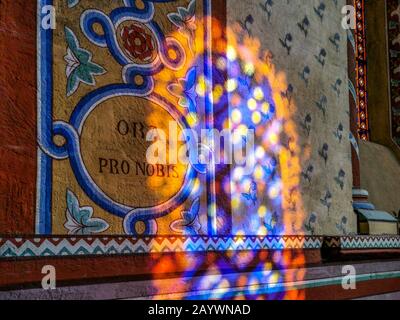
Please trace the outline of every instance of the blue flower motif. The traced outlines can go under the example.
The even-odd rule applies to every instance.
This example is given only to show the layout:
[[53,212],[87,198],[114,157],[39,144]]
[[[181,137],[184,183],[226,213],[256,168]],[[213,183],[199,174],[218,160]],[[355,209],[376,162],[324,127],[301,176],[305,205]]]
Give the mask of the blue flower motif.
[[201,229],[201,225],[199,221],[200,198],[196,198],[192,203],[191,207],[189,211],[182,211],[181,215],[182,219],[177,220],[171,223],[170,228],[175,232],[187,235],[198,235]]
[[167,14],[168,19],[178,28],[179,32],[183,34],[188,40],[189,47],[193,53],[194,51],[194,42],[196,26],[195,10],[196,6],[196,1],[192,0],[189,4],[187,8],[182,7],[178,7],[177,12]]
[[69,230],[68,234],[73,235],[84,235],[95,234],[100,233],[106,231],[109,227],[108,223],[102,219],[96,218],[92,218],[93,214],[93,207],[80,207],[78,199],[72,191],[67,190],[67,205],[66,216],[67,220],[64,227]]
[[71,96],[78,88],[80,83],[82,82],[86,84],[94,86],[95,82],[94,75],[103,75],[106,71],[104,68],[92,62],[92,54],[88,51],[80,47],[79,41],[73,31],[67,27],[65,27],[65,33],[66,39],[68,46],[67,51],[67,55],[63,58],[67,63],[66,69],[67,83],[67,96]]
[[308,220],[308,223],[305,224],[305,229],[312,235],[314,235],[315,231],[315,224],[317,220],[317,217],[315,213],[313,211],[310,216]]
[[71,8],[72,8],[78,4],[80,0],[67,0],[68,4],[68,7]]
[[191,67],[186,74],[185,78],[181,78],[177,80],[177,82],[169,84],[167,88],[170,93],[179,98],[178,103],[182,108],[187,108],[189,112],[193,114],[197,114],[196,101],[197,95],[195,90],[195,86],[197,74],[196,67]]
[[342,216],[340,223],[337,223],[336,226],[337,230],[343,234],[343,235],[347,235],[347,227],[346,229],[347,224],[348,220],[347,222],[347,218],[346,216]]

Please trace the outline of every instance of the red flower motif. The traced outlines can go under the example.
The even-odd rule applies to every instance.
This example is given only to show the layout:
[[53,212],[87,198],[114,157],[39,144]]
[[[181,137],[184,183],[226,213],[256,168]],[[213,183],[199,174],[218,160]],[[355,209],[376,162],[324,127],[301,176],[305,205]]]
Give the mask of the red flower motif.
[[129,25],[131,26],[126,26],[123,28],[121,37],[123,42],[123,45],[129,55],[135,59],[138,59],[142,61],[146,61],[150,60],[153,55],[155,48],[152,36],[146,32],[146,30],[138,25],[134,24]]

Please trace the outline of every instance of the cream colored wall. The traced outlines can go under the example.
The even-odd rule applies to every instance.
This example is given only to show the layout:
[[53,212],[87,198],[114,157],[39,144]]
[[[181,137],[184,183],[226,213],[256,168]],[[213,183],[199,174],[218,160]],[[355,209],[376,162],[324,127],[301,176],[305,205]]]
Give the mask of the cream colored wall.
[[[293,233],[340,235],[356,232],[356,217],[352,208],[352,176],[349,135],[349,101],[347,67],[347,33],[341,26],[341,9],[345,4],[345,0],[339,0],[336,7],[333,1],[325,1],[326,8],[321,19],[316,13],[320,2],[299,0],[281,1],[273,1],[271,17],[267,16],[270,9],[264,6],[265,1],[248,0],[244,1],[228,0],[227,10],[228,14],[228,26],[239,22],[246,27],[251,38],[260,41],[262,50],[272,53],[273,58],[271,62],[294,89],[293,101],[297,109],[293,118],[298,136],[298,146],[300,150],[300,159],[301,171],[305,172],[310,165],[314,168],[309,181],[300,174],[298,186],[301,194],[301,207],[289,214],[302,216],[303,223],[301,228],[291,228],[286,225],[286,232]],[[306,37],[297,24],[302,22],[306,15],[311,25]],[[292,38],[290,55],[281,42],[288,33]],[[248,213],[241,207],[234,211],[234,224],[242,216]],[[325,116],[317,104],[324,95],[327,99]],[[304,127],[304,121],[308,114],[312,117],[309,136]],[[307,85],[300,75],[307,66],[311,70]],[[323,48],[326,53],[325,64],[321,65],[316,58]],[[325,161],[320,154],[324,144],[329,146],[328,157]],[[336,33],[340,38],[337,49],[330,40]],[[338,78],[341,83],[339,94],[333,90],[333,86]],[[336,128],[343,126],[342,139],[335,136]],[[342,185],[337,181],[340,170],[344,176]],[[264,202],[269,209],[274,206],[267,198]],[[329,211],[325,200],[331,201]],[[242,229],[243,225],[236,225],[236,230]],[[330,194],[331,198],[325,197]]]

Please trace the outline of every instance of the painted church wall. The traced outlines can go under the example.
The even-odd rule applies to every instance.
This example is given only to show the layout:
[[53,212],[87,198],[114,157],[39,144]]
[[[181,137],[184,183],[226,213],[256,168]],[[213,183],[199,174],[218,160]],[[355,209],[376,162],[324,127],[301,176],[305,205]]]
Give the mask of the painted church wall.
[[[356,232],[356,218],[353,212],[351,202],[352,177],[349,135],[349,97],[347,67],[347,51],[348,39],[346,30],[341,27],[341,8],[345,5],[345,1],[279,1],[272,4],[268,1],[232,1],[228,2],[228,25],[239,25],[247,37],[259,43],[259,56],[275,67],[275,72],[281,76],[283,98],[290,90],[292,111],[282,115],[281,121],[295,125],[291,136],[298,148],[295,152],[300,166],[298,178],[298,194],[295,205],[280,212],[282,216],[295,216],[285,220],[286,233],[297,233],[303,231],[309,234],[347,234]],[[251,209],[241,207],[234,211],[234,221],[245,212],[256,212]],[[271,208],[271,199],[267,198],[263,200],[266,207]],[[298,223],[303,219],[303,224]]]
[[[205,23],[203,12],[212,7],[208,1],[188,1],[144,3],[140,1],[77,1],[41,1],[37,9],[38,22],[36,52],[37,83],[31,78],[31,85],[37,88],[36,110],[29,121],[36,121],[37,133],[30,141],[35,144],[33,172],[35,188],[28,196],[34,212],[32,232],[24,228],[24,234],[59,235],[196,235],[230,234],[255,235],[312,234],[346,234],[355,232],[355,220],[351,206],[351,171],[347,77],[347,33],[340,27],[342,2],[312,3],[293,1],[274,3],[270,17],[266,5],[253,1],[228,1],[226,8],[228,45],[224,40],[224,20]],[[255,166],[250,168],[236,164],[214,167],[215,171],[191,164],[158,165],[149,163],[146,154],[150,144],[145,138],[145,131],[151,128],[163,129],[168,135],[176,124],[178,135],[184,127],[198,132],[211,126],[240,131],[255,130],[254,150]],[[54,30],[41,28],[41,7],[53,3],[58,24]],[[207,67],[214,76],[211,96],[207,90]],[[180,148],[180,142],[167,141],[175,151]],[[210,99],[214,102],[210,113]]]

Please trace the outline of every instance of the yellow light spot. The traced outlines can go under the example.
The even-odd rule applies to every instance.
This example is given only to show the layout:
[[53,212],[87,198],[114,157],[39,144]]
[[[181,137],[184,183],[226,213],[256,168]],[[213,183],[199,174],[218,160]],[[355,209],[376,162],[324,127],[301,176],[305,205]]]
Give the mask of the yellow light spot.
[[279,195],[279,188],[276,186],[271,186],[269,189],[268,193],[270,198],[272,199],[276,199]]
[[271,133],[269,136],[269,141],[272,145],[276,145],[279,141],[279,136],[275,133]]
[[262,205],[263,206],[260,206],[258,210],[258,214],[260,218],[264,218],[265,217],[267,213],[267,210],[266,206]]
[[254,74],[255,70],[254,64],[250,62],[246,62],[248,63],[245,63],[244,68],[244,72],[248,75],[250,76]]
[[239,125],[239,126],[236,131],[237,131],[238,134],[242,136],[247,136],[248,131],[248,127],[246,125],[243,124]]
[[222,86],[223,85],[217,84],[214,89],[216,94],[222,95],[224,90]]
[[191,112],[191,114],[190,112],[186,118],[187,122],[188,122],[189,126],[194,126],[197,122],[198,121],[197,116],[196,114]]
[[213,91],[213,101],[217,103],[220,99],[223,94],[224,90],[222,86],[219,84],[217,85],[216,85]]
[[262,118],[261,113],[258,111],[256,111],[252,113],[252,122],[256,125],[257,125],[261,122]]
[[231,114],[231,118],[233,123],[238,124],[240,123],[242,119],[242,115],[240,111],[241,110],[235,109],[234,109]]
[[198,178],[196,178],[194,182],[193,188],[192,192],[194,193],[192,194],[196,194],[199,191],[200,187],[200,182]]
[[261,111],[266,114],[269,113],[270,109],[270,104],[268,102],[264,102],[261,107]]
[[264,176],[264,171],[261,166],[257,165],[254,171],[254,178],[257,180],[262,180]]
[[278,272],[273,272],[270,277],[268,282],[269,282],[270,287],[271,286],[273,286],[277,285],[279,280],[280,276]]
[[261,87],[257,87],[257,89],[256,87],[253,94],[255,99],[261,101],[264,97],[264,93]]
[[255,99],[251,98],[250,98],[247,103],[248,108],[252,111],[254,111],[257,107],[257,103]]
[[266,262],[264,265],[264,270],[262,271],[269,273],[272,269],[272,263],[270,262]]
[[230,61],[234,61],[236,59],[237,55],[236,51],[232,46],[228,46],[227,49],[227,57]]
[[203,96],[204,98],[206,91],[206,83],[204,77],[205,76],[200,76],[198,82],[198,83],[196,87],[196,91],[199,96]]
[[257,235],[260,236],[266,236],[268,233],[268,231],[266,227],[265,226],[261,226],[258,230]]
[[230,78],[232,79],[228,79],[226,84],[226,88],[228,92],[232,92],[237,89],[238,84],[236,79]]
[[231,205],[233,209],[238,209],[240,204],[240,200],[236,197],[231,200]]

